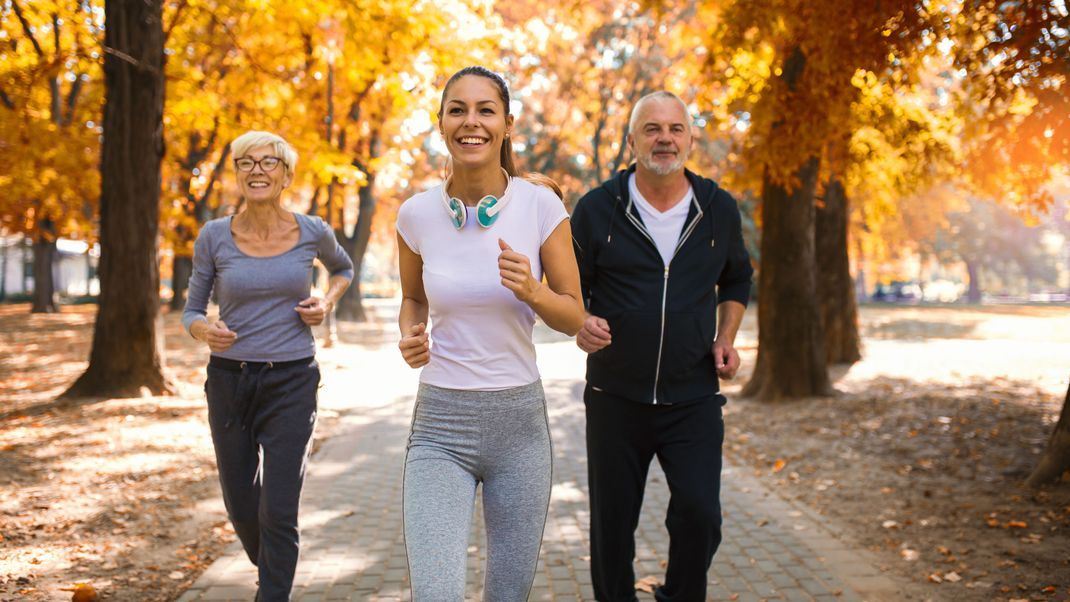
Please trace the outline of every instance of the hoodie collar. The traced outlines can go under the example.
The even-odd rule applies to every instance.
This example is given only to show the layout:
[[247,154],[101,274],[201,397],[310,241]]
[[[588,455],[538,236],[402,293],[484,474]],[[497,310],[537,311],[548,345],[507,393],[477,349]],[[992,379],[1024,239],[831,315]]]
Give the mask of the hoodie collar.
[[[637,170],[634,162],[625,169],[621,170],[603,184],[612,197],[623,205],[622,209],[626,212],[631,211],[633,203],[630,198],[628,183],[628,177]],[[689,181],[694,192],[694,201],[703,212],[708,212],[709,207],[719,187],[713,180],[700,176],[685,168],[685,174]]]

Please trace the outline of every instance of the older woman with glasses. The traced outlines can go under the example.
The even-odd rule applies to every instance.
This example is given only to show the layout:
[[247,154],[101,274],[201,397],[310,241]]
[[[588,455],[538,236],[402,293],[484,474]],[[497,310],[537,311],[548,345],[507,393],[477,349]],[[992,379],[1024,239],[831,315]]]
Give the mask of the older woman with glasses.
[[[245,201],[243,212],[205,223],[195,243],[193,268],[183,322],[189,333],[211,349],[205,386],[211,430],[224,500],[230,520],[247,554],[259,571],[258,601],[289,601],[299,551],[298,506],[315,423],[319,374],[311,326],[319,325],[349,285],[354,273],[352,261],[338,244],[330,227],[323,220],[283,209],[280,195],[291,184],[298,154],[283,138],[269,132],[249,131],[231,142],[238,184]],[[311,294],[313,259],[319,259],[330,272],[329,289],[322,298]],[[207,320],[207,304],[214,288],[219,302],[219,320]]]

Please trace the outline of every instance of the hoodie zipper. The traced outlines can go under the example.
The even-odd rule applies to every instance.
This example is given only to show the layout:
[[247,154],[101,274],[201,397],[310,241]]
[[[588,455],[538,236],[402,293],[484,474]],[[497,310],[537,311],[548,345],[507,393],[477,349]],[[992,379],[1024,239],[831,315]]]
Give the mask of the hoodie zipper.
[[[696,215],[689,224],[680,238],[668,265],[664,266],[663,281],[663,289],[661,311],[661,322],[659,340],[659,346],[655,370],[655,377],[652,392],[652,403],[657,406],[657,388],[660,376],[660,367],[663,353],[667,303],[667,287],[671,264],[672,260],[694,230],[704,214],[693,192],[693,197],[696,208]],[[655,246],[655,251],[657,246],[642,222],[633,216],[630,210],[632,204],[630,199],[625,209],[625,213],[630,222]],[[618,201],[622,200],[618,197]]]

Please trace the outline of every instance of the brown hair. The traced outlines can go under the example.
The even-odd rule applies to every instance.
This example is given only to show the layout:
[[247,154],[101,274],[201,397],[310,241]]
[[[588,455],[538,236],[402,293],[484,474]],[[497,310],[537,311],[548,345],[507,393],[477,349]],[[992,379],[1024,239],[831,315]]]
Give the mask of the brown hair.
[[522,177],[527,181],[532,183],[549,189],[555,193],[565,206],[567,210],[571,211],[570,205],[565,198],[562,190],[556,181],[544,174],[536,172],[528,172]]
[[[510,96],[507,84],[502,76],[482,66],[475,65],[463,68],[451,76],[444,87],[440,101],[440,105],[437,116],[441,120],[444,106],[444,102],[450,88],[455,82],[463,77],[470,75],[480,76],[489,79],[497,87],[499,99],[503,102],[506,117],[510,116]],[[507,137],[502,143],[500,157],[502,166],[510,176],[521,176],[516,166],[512,150],[512,146]]]

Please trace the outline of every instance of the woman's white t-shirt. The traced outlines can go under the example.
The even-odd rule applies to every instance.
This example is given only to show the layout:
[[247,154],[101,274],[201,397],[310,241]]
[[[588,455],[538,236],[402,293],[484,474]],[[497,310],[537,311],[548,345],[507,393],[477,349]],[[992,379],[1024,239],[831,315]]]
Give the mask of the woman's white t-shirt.
[[491,227],[483,228],[476,222],[475,209],[469,206],[466,224],[461,230],[455,228],[442,202],[442,184],[413,196],[400,205],[396,229],[409,248],[421,257],[423,264],[422,278],[430,313],[430,361],[421,371],[420,382],[445,388],[468,390],[500,390],[529,384],[539,379],[532,336],[535,315],[533,310],[502,285],[498,266],[499,238],[529,259],[533,277],[542,280],[540,249],[552,232],[568,215],[561,200],[550,189],[511,176],[505,194],[508,204]]

